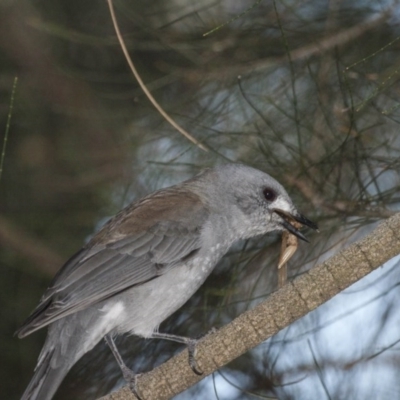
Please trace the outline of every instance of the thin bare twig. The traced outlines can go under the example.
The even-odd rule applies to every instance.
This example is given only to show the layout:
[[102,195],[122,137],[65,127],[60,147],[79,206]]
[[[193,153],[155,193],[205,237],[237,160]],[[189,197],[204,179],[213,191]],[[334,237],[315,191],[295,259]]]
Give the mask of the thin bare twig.
[[[389,7],[377,17],[369,19],[353,27],[336,32],[326,37],[321,38],[317,38],[314,42],[293,50],[281,56],[264,58],[244,64],[237,64],[229,66],[217,67],[213,70],[209,69],[206,75],[207,79],[227,79],[250,72],[252,73],[264,71],[268,68],[276,67],[287,63],[289,58],[293,62],[306,59],[315,56],[320,56],[338,46],[342,46],[356,39],[370,30],[378,26],[387,20],[392,14],[392,7]],[[204,79],[204,70],[182,69],[177,70],[176,67],[173,72],[182,76],[187,76],[191,79]]]
[[126,59],[130,68],[132,72],[139,84],[141,88],[147,97],[160,114],[177,130],[184,136],[193,143],[201,149],[207,152],[208,148],[197,140],[173,120],[164,110],[154,98],[150,92],[145,85],[135,67],[129,54],[119,28],[115,14],[112,0],[107,0],[109,7],[112,20],[116,34]]
[[386,208],[378,206],[369,206],[368,208],[362,209],[359,202],[343,200],[337,200],[333,202],[327,203],[321,195],[315,191],[307,181],[298,177],[294,177],[287,174],[285,177],[285,181],[289,184],[295,186],[303,195],[316,208],[324,209],[328,213],[325,215],[337,215],[338,212],[343,214],[361,217],[372,218],[388,218],[396,214],[396,211]]
[[10,106],[8,115],[7,120],[5,134],[3,141],[0,163],[0,180],[1,180],[3,169],[3,167],[5,156],[6,147],[8,139],[8,135],[11,123],[11,119],[13,108],[15,93],[18,80],[18,77],[15,77],[14,80],[11,96],[10,102]]
[[242,17],[243,16],[245,15],[258,5],[259,5],[262,0],[257,0],[256,2],[247,8],[242,12],[238,14],[229,20],[210,30],[203,34],[203,37],[207,36],[226,26]]

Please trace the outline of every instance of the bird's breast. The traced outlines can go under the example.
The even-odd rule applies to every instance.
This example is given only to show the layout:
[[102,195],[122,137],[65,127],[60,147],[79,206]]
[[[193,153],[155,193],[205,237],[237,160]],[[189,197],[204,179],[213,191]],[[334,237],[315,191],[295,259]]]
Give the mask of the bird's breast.
[[209,275],[226,250],[221,244],[216,244],[205,253],[201,251],[193,258],[185,263],[175,266],[168,270],[162,275],[148,282],[131,288],[120,294],[116,300],[121,301],[124,307],[125,320],[116,327],[116,332],[120,333],[129,332],[133,334],[145,337],[150,337],[151,335],[165,319],[182,306],[198,289]]

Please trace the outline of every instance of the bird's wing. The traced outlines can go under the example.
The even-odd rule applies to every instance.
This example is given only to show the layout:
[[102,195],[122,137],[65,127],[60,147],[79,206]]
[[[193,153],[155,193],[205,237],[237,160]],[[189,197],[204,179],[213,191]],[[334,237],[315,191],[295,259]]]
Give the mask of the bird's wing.
[[208,211],[196,194],[186,191],[179,191],[175,188],[161,191],[127,207],[105,225],[101,231],[90,241],[86,247],[72,257],[61,269],[43,296],[38,306],[17,333],[19,337],[23,337],[36,330],[60,318],[88,307],[132,287],[156,278],[183,261],[193,256],[201,247],[200,236],[202,227],[208,218]]

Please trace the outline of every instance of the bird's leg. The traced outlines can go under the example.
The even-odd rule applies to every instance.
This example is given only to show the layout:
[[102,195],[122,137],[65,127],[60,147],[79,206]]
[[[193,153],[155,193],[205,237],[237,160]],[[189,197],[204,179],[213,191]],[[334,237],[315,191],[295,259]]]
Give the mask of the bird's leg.
[[151,338],[168,340],[178,342],[186,345],[188,350],[188,357],[189,365],[194,373],[198,375],[202,375],[203,371],[199,367],[196,360],[196,347],[199,341],[200,341],[206,336],[215,332],[217,329],[213,328],[208,332],[195,339],[190,338],[176,335],[156,332],[152,334]]
[[122,372],[124,379],[128,383],[131,390],[134,395],[140,400],[143,400],[138,393],[137,386],[137,377],[141,374],[136,374],[126,365],[121,356],[119,352],[111,335],[106,335],[104,338],[106,342],[114,356]]

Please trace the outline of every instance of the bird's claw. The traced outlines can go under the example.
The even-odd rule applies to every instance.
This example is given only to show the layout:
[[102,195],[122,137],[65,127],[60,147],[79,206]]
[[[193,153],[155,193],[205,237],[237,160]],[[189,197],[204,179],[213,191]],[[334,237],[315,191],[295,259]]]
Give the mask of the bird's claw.
[[[129,385],[129,389],[131,389],[131,391],[138,399],[139,400],[143,400],[138,391],[138,388],[137,379],[140,374],[133,374],[133,375],[129,381],[128,380]],[[132,370],[131,372],[133,372]]]
[[133,394],[135,395],[138,400],[143,400],[141,396],[139,395],[138,390],[137,379],[140,374],[135,374],[131,369],[127,368],[123,368],[122,370],[123,376]]
[[197,343],[202,339],[191,339],[188,344],[187,349],[188,347],[188,355],[189,365],[194,373],[197,375],[203,375],[203,371],[200,369],[196,360],[196,349]]
[[129,383],[129,386],[132,393],[136,396],[138,400],[143,400],[143,398],[139,395],[137,387],[137,374],[135,378],[135,379]]
[[196,360],[196,347],[199,341],[200,341],[210,334],[213,334],[218,330],[214,327],[212,327],[207,333],[202,335],[195,339],[190,339],[188,343],[189,366],[190,366],[193,372],[197,375],[203,375],[204,372],[200,369]]

